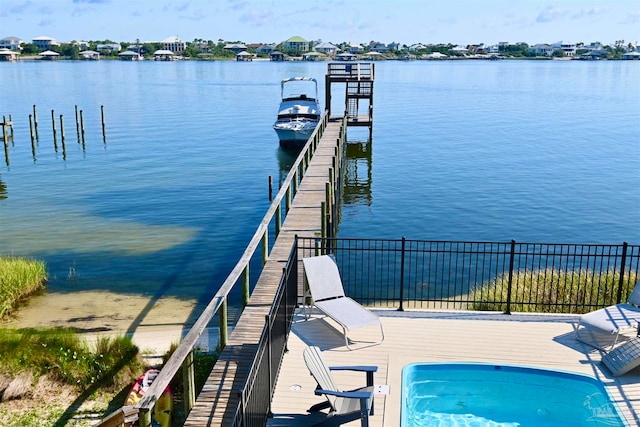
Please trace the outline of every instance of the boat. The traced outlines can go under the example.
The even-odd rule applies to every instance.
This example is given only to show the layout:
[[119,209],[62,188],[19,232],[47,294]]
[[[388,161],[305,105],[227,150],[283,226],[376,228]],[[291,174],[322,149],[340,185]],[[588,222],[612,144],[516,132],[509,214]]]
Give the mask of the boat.
[[[153,426],[166,427],[170,427],[171,423],[173,406],[173,393],[168,385],[154,406],[152,424]],[[136,405],[142,398],[153,382],[159,374],[159,370],[155,369],[149,369],[136,380],[128,394],[125,405],[130,406]]]
[[[278,110],[277,119],[273,126],[278,136],[280,142],[280,146],[286,149],[301,148],[307,141],[315,129],[320,120],[321,112],[317,98],[317,83],[316,79],[309,77],[293,77],[282,80],[281,85],[281,102]],[[312,94],[309,90],[310,86],[315,90]],[[300,89],[308,89],[305,91],[300,91]],[[297,89],[297,92],[291,92]]]

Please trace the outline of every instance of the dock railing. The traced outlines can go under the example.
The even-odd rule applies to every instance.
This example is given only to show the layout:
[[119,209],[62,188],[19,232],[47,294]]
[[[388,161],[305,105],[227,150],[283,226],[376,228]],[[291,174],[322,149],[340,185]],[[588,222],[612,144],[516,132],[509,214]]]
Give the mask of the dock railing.
[[508,242],[474,242],[397,239],[299,238],[297,242],[299,259],[325,252],[336,256],[347,295],[365,305],[402,310],[406,308],[427,309],[484,310],[505,312],[582,313],[610,305],[625,302],[640,277],[640,245],[620,244],[571,244]]
[[[181,342],[164,365],[157,377],[138,404],[133,407],[123,407],[106,416],[98,426],[105,427],[128,425],[138,420],[141,427],[148,427],[152,425],[151,415],[154,407],[165,389],[184,367],[183,390],[186,416],[192,409],[196,398],[193,357],[198,340],[217,313],[220,333],[219,340],[221,350],[226,345],[228,336],[227,304],[229,294],[237,284],[241,283],[242,307],[246,305],[250,296],[250,287],[249,264],[260,247],[263,267],[269,256],[269,228],[274,227],[277,236],[313,154],[328,123],[329,117],[325,111],[318,125],[298,156],[241,257],[224,282]],[[264,386],[274,387],[274,379],[265,384],[263,366],[267,366],[272,375],[280,364],[280,360],[271,360],[272,355],[282,351],[290,326],[283,318],[274,313],[282,313],[283,307],[291,307],[291,290],[289,285],[296,282],[295,273],[288,264],[284,269],[292,274],[293,280],[281,282],[278,292],[284,299],[275,298],[270,313],[265,320],[265,330],[250,370],[255,373],[242,390],[241,407],[238,413],[246,421],[248,414],[253,413],[253,405],[265,405],[263,396],[267,396],[267,409],[271,394],[266,395]],[[269,363],[265,365],[263,360],[265,354]],[[265,353],[265,347],[273,350]]]

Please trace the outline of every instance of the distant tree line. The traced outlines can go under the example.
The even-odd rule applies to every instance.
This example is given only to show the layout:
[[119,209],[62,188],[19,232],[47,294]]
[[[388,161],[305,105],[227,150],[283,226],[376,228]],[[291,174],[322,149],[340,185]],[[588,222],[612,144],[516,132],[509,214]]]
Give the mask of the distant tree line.
[[[163,42],[140,43],[139,41],[118,43],[107,39],[89,41],[88,46],[81,49],[79,43],[74,41],[50,47],[50,50],[54,51],[67,58],[74,59],[80,58],[80,50],[97,50],[98,45],[116,44],[120,46],[120,52],[135,47],[143,57],[152,57],[154,52],[166,48]],[[236,53],[224,47],[229,43],[243,43],[239,41],[231,42],[220,39],[216,41],[197,38],[190,42],[186,42],[186,49],[180,54],[186,58],[197,58],[203,55],[221,59],[231,59],[235,57]],[[428,55],[436,52],[451,57],[460,57],[465,55],[455,49],[457,45],[449,43],[448,44],[422,45],[417,49],[406,45],[399,46],[395,49],[391,49],[383,55],[389,59],[398,58],[409,53],[415,55]],[[521,58],[528,58],[540,56],[531,50],[527,43],[517,43],[499,45],[498,54],[504,57]],[[605,45],[602,49],[606,51],[606,59],[620,59],[633,45],[625,46],[624,41],[620,40],[613,46]],[[306,52],[293,49],[287,49],[284,43],[276,44],[274,49],[290,56],[300,56]],[[36,55],[42,51],[35,44],[25,42],[22,46],[22,55]],[[117,58],[119,51],[115,50],[103,50],[99,53],[104,57]],[[566,53],[561,49],[557,49],[551,53],[551,57],[563,57]],[[247,47],[247,51],[258,56],[269,57],[266,53],[258,54],[254,47]],[[366,54],[372,51],[372,42],[368,45],[363,45],[362,54]],[[589,49],[578,47],[576,51],[576,57],[591,50]],[[347,50],[351,43],[343,42],[336,45],[340,49]],[[469,53],[476,53],[475,48],[480,45],[468,45]],[[309,42],[311,50],[315,42]]]

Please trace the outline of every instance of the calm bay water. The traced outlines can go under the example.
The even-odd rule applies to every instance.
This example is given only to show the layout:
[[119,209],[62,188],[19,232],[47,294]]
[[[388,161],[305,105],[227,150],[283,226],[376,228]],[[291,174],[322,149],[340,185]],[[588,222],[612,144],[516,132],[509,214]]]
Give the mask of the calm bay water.
[[[220,285],[239,257],[269,205],[266,179],[284,176],[293,156],[281,151],[271,127],[279,100],[281,78],[303,75],[318,78],[323,101],[326,63],[214,62],[38,62],[0,63],[1,82],[0,115],[13,114],[16,141],[9,147],[10,165],[0,165],[0,253],[32,256],[46,260],[51,277],[46,294],[30,302],[28,309],[42,316],[44,324],[66,324],[82,316],[90,330],[106,323],[148,325],[152,310],[169,310],[163,301],[181,301],[181,314],[191,321]],[[352,145],[340,236],[430,239],[599,243],[640,242],[640,62],[522,61],[376,62],[373,144],[356,156],[358,145]],[[40,136],[34,157],[31,149],[28,118],[34,104],[38,107]],[[76,137],[74,104],[84,111],[86,134],[84,148]],[[139,296],[142,305],[136,313],[119,313],[122,300]],[[106,143],[102,139],[99,106],[105,105]],[[53,108],[58,128],[57,152],[50,127]],[[60,140],[59,115],[64,114],[66,141],[64,151]],[[366,132],[349,129],[349,140],[365,140]],[[69,301],[85,293],[93,303]],[[79,315],[80,307],[88,308],[89,314]],[[64,297],[56,311],[56,296]]]

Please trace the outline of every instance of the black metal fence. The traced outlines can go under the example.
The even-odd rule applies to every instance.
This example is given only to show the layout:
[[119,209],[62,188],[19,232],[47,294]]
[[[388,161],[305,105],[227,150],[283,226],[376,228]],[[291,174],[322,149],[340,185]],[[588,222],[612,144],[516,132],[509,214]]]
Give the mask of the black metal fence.
[[336,258],[347,294],[362,303],[371,306],[399,308],[473,309],[510,312],[515,311],[558,313],[581,313],[605,306],[625,301],[640,276],[640,245],[526,243],[516,242],[468,242],[397,239],[297,238],[298,258],[325,253],[332,253]]
[[273,303],[269,312],[265,317],[265,324],[244,387],[239,393],[239,404],[233,421],[230,425],[241,427],[264,426],[267,416],[271,413],[270,406],[283,357],[286,350],[286,345],[298,297],[297,290],[298,275],[296,250],[292,250],[289,260],[283,269],[283,273]]

